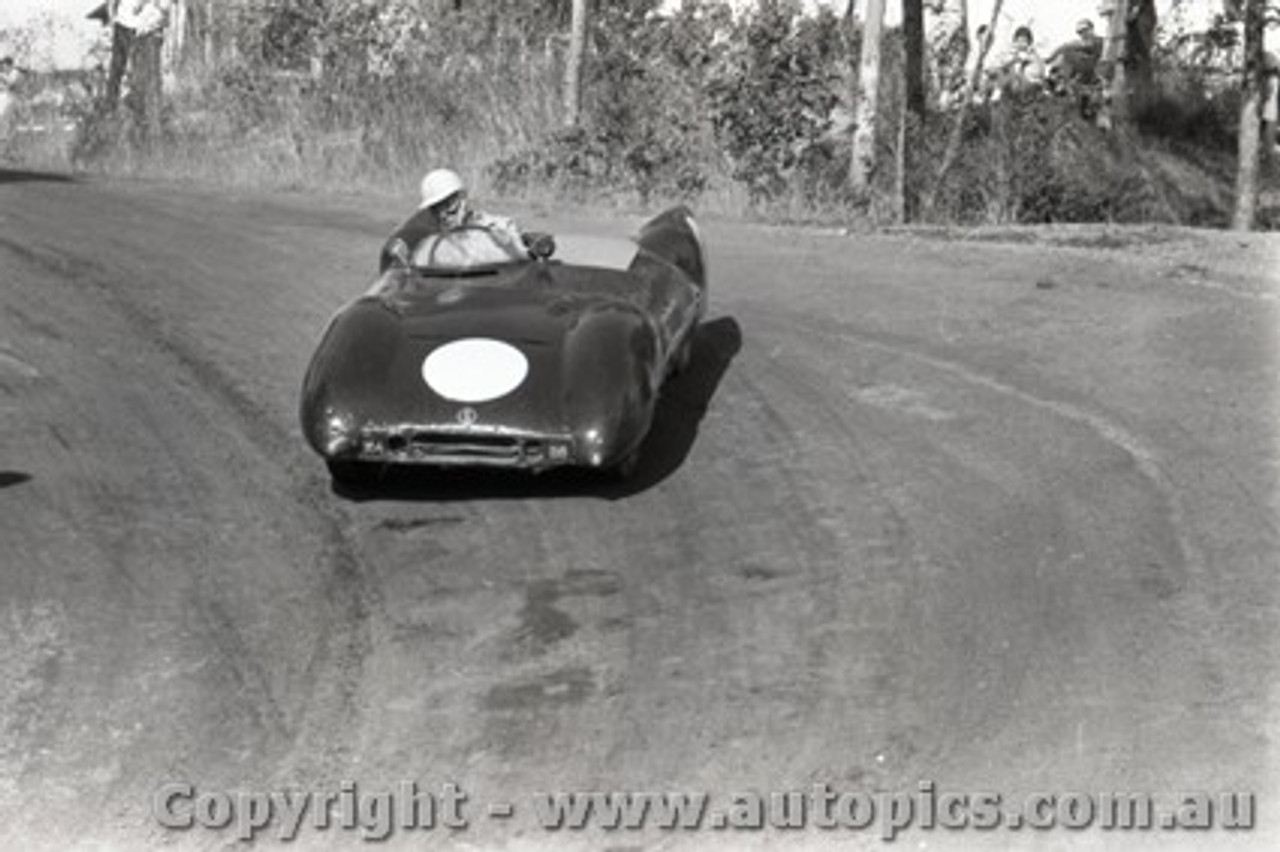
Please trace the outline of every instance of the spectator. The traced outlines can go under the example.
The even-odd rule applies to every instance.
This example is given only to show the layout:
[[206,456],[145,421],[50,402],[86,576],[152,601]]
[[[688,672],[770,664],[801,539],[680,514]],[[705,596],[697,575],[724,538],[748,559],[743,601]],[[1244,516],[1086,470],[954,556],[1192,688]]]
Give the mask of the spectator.
[[1048,69],[1046,83],[1050,91],[1059,96],[1072,98],[1077,101],[1081,117],[1093,122],[1098,116],[1103,102],[1102,79],[1099,73],[1105,40],[1096,34],[1092,21],[1084,18],[1076,26],[1077,39],[1061,46],[1051,54],[1046,63]]
[[12,132],[15,97],[14,92],[18,84],[21,73],[12,57],[7,56],[0,58],[0,144],[8,141]]
[[163,79],[161,64],[164,30],[168,23],[172,0],[119,0],[116,23],[131,31],[129,54],[130,86],[136,99],[136,109],[141,121],[144,140],[148,142],[158,138],[160,130]]
[[1003,93],[1020,94],[1037,91],[1045,81],[1045,66],[1034,46],[1034,35],[1029,27],[1021,26],[1015,30],[1012,48],[1000,58],[993,69],[997,96]]
[[1277,129],[1277,121],[1280,117],[1280,59],[1274,52],[1268,51],[1264,53],[1263,63],[1264,77],[1262,114],[1263,128],[1263,161],[1269,163],[1276,155]]
[[132,105],[139,118],[144,139],[149,140],[159,135],[162,100],[162,80],[161,57],[164,33],[172,6],[172,0],[108,0],[89,16],[105,22],[112,28],[111,43],[112,49],[102,108],[105,113],[114,112],[120,102],[124,82],[127,74]]
[[122,89],[123,79],[127,69],[129,56],[133,40],[133,30],[119,22],[118,15],[120,0],[109,0],[93,12],[90,17],[100,20],[111,29],[110,39],[111,51],[107,79],[102,106],[104,112],[114,112],[119,102]]
[[1084,18],[1076,26],[1077,39],[1061,46],[1051,54],[1046,61],[1050,74],[1066,82],[1081,85],[1091,85],[1097,81],[1098,65],[1102,56],[1104,41],[1096,32],[1092,21]]

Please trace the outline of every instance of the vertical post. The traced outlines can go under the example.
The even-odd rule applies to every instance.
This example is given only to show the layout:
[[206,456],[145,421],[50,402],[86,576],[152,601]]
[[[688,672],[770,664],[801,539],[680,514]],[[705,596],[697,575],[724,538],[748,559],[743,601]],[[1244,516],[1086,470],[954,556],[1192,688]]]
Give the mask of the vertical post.
[[168,13],[168,23],[165,29],[166,37],[163,44],[162,57],[162,77],[164,84],[171,89],[175,87],[185,60],[186,35],[188,18],[186,0],[172,0]]
[[1126,71],[1127,52],[1126,47],[1130,0],[1106,0],[1100,12],[1107,17],[1107,40],[1104,46],[1103,66],[1110,69],[1111,76],[1108,86],[1100,123],[1108,127],[1126,127],[1130,116],[1129,103],[1129,88]]
[[905,58],[905,92],[898,136],[897,175],[897,219],[904,223],[915,219],[916,209],[912,177],[917,167],[916,155],[922,148],[926,118],[925,49],[924,0],[902,0],[902,11]]
[[1236,190],[1236,203],[1232,226],[1234,230],[1248,231],[1254,228],[1258,200],[1264,81],[1265,0],[1245,0],[1244,47],[1245,56],[1243,86],[1243,100],[1240,117]]
[[957,114],[950,133],[942,161],[937,171],[932,188],[926,196],[924,206],[927,212],[934,208],[936,199],[959,155],[962,143],[963,133],[975,93],[978,92],[984,69],[986,59],[993,43],[993,36],[1003,8],[1003,0],[994,1],[990,22],[987,26],[979,30],[980,36],[976,61],[966,84]]
[[568,54],[566,60],[564,84],[564,123],[566,127],[576,127],[580,124],[582,85],[582,73],[588,24],[587,0],[573,0],[571,26]]
[[205,0],[203,20],[203,63],[206,70],[214,68],[216,62],[216,47],[215,34],[216,30],[215,15],[215,0]]
[[1262,115],[1262,139],[1261,168],[1269,169],[1275,157],[1275,150],[1277,143],[1277,121],[1280,116],[1280,70],[1275,61],[1274,54],[1264,52],[1264,77]]
[[168,50],[170,68],[176,72],[184,63],[189,21],[187,0],[174,0],[169,29],[170,35]]
[[885,0],[869,0],[863,25],[861,56],[857,81],[855,87],[854,107],[856,125],[853,140],[850,179],[852,188],[858,191],[867,191],[876,163],[876,152],[875,147],[877,124],[880,63],[880,44],[886,4]]
[[902,0],[902,27],[904,44],[906,84],[905,88],[907,112],[915,114],[922,122],[926,110],[925,61],[924,9],[922,0]]

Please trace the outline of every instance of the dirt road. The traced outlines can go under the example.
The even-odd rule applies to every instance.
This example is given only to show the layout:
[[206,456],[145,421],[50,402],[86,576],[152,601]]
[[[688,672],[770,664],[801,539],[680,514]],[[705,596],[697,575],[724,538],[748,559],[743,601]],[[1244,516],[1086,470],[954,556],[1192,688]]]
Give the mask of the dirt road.
[[[297,432],[297,397],[304,367],[328,316],[367,284],[381,239],[399,217],[372,198],[320,199],[62,180],[0,172],[0,849],[242,848],[231,830],[166,830],[152,814],[156,790],[185,781],[198,791],[385,790],[409,780],[430,791],[455,782],[469,794],[470,828],[395,833],[389,848],[881,848],[877,830],[560,832],[538,828],[528,797],[554,790],[787,791],[828,784],[836,791],[988,790],[1018,801],[1029,792],[1255,791],[1264,824],[1254,832],[914,831],[898,841],[907,848],[1278,848],[1276,830],[1278,479],[1279,244],[1273,238],[1151,229],[859,236],[707,222],[713,310],[697,341],[693,369],[669,388],[635,483],[616,489],[569,478],[412,480],[359,500],[337,493]],[[551,230],[629,231],[635,220],[523,214]],[[290,848],[364,848],[358,831],[307,829]],[[493,801],[512,803],[513,817],[484,814]],[[274,826],[253,848],[277,846]]]

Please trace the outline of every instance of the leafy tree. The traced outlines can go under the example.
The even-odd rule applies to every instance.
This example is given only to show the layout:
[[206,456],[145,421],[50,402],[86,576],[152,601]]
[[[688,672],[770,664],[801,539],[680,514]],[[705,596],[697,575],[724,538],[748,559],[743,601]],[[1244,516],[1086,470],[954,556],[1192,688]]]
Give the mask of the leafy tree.
[[797,2],[764,3],[755,13],[739,19],[728,31],[727,45],[709,76],[707,93],[716,136],[729,159],[734,177],[746,185],[753,198],[759,201],[782,193],[806,161],[806,154],[818,147],[830,128],[830,115],[839,98],[840,70],[848,51],[840,21],[826,8],[815,17],[804,16]]

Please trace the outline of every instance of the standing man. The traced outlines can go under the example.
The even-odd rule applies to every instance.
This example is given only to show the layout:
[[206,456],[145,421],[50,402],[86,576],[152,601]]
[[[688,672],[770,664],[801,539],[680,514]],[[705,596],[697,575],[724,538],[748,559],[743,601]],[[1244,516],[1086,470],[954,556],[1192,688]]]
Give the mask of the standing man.
[[14,119],[15,103],[16,97],[14,92],[19,82],[21,73],[12,57],[6,56],[0,58],[0,146],[4,146],[8,141],[15,123]]
[[1280,59],[1274,52],[1265,51],[1263,61],[1264,80],[1262,113],[1263,131],[1262,160],[1263,164],[1270,164],[1276,156],[1277,132],[1277,122],[1280,118]]
[[1084,85],[1089,85],[1096,81],[1098,68],[1104,48],[1104,39],[1096,33],[1093,22],[1088,19],[1082,19],[1076,26],[1077,39],[1061,46],[1053,52],[1046,61],[1047,65],[1065,80]]
[[138,118],[144,141],[148,142],[159,136],[162,104],[162,85],[161,58],[164,30],[168,22],[173,0],[109,0],[93,14],[101,15],[112,29],[112,51],[102,109],[108,115],[118,107],[126,74],[128,78],[129,97]]
[[168,23],[172,0],[119,0],[117,24],[132,31],[129,62],[130,85],[138,111],[144,144],[149,144],[160,136],[163,87],[161,62],[164,30]]
[[110,30],[111,55],[109,61],[108,74],[101,109],[104,114],[112,113],[118,105],[121,95],[123,78],[126,71],[134,32],[120,23],[118,16],[120,0],[107,0],[89,17],[101,20]]

